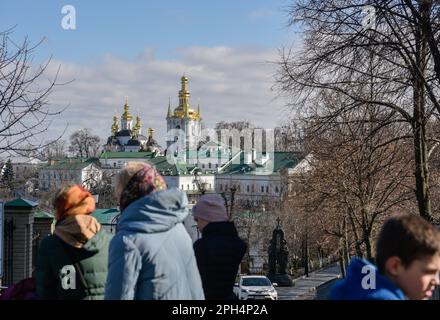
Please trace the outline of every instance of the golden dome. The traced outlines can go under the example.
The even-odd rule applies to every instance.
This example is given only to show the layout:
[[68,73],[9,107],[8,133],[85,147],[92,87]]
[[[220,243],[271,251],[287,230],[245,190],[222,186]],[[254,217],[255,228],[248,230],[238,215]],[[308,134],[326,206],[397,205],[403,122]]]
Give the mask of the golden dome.
[[127,120],[129,121],[133,119],[133,118],[129,111],[128,99],[126,97],[126,101],[124,105],[124,112],[121,118],[123,120]]
[[[175,108],[171,116],[171,117],[178,118],[182,119],[184,118],[188,118],[192,120],[200,121],[201,119],[200,112],[193,109],[190,105],[189,101],[190,97],[190,93],[188,89],[188,79],[184,74],[181,78],[181,89],[179,92],[179,106]],[[167,117],[170,117],[169,111]]]
[[118,132],[119,128],[118,124],[118,120],[117,116],[114,116],[113,120],[114,120],[113,124],[111,128],[112,134],[112,136],[115,136],[116,132]]

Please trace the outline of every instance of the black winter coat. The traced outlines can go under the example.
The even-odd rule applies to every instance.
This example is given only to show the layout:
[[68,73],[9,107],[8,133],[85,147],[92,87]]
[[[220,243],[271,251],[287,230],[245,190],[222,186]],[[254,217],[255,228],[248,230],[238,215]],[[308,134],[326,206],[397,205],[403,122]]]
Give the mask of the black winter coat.
[[206,299],[208,300],[219,299],[235,299],[233,288],[239,265],[246,251],[247,246],[243,240],[239,238],[237,231],[233,222],[211,222],[203,228],[202,237],[194,243],[194,249]]

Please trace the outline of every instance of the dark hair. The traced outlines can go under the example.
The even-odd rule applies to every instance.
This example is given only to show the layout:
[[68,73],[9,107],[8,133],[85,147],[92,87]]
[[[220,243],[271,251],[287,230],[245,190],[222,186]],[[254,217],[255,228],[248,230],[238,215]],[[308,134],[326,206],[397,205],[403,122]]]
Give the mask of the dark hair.
[[379,271],[384,275],[385,269],[385,264],[388,258],[395,256],[399,257],[406,268],[415,260],[419,259],[437,254],[440,254],[440,231],[433,225],[421,217],[412,215],[404,215],[390,218],[384,224],[379,234],[376,247],[377,251],[376,256],[376,260]]

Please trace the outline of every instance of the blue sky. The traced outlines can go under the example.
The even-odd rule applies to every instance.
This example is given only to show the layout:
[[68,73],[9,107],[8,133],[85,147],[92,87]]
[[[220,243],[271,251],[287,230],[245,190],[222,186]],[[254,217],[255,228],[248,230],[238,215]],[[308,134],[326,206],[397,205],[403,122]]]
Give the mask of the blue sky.
[[[0,30],[16,26],[13,37],[18,43],[26,34],[33,43],[45,38],[43,44],[38,48],[34,63],[38,63],[52,56],[52,65],[47,71],[47,77],[53,76],[57,68],[61,66],[60,81],[74,81],[59,88],[50,98],[54,105],[70,105],[69,109],[53,124],[53,129],[58,131],[68,125],[67,137],[73,131],[83,127],[91,128],[104,139],[108,136],[113,114],[121,114],[124,96],[128,96],[133,112],[141,116],[145,129],[153,126],[161,137],[165,133],[166,125],[164,117],[169,97],[176,106],[181,74],[185,72],[189,76],[193,106],[199,98],[205,124],[210,127],[219,121],[249,120],[257,125],[273,127],[283,118],[282,111],[285,101],[279,100],[271,89],[276,68],[273,63],[278,57],[277,48],[293,43],[296,36],[293,30],[286,28],[287,15],[284,11],[291,1],[281,0],[233,0],[211,1],[204,0],[170,1],[147,1],[133,0],[119,1],[87,0],[53,1],[18,0],[3,2],[0,14]],[[60,26],[63,15],[61,11],[64,5],[73,5],[76,10],[76,30],[65,30]]]
[[[191,46],[226,46],[230,47],[249,46],[278,47],[290,40],[291,34],[285,26],[286,16],[283,10],[290,2],[283,0],[227,0],[217,1],[195,0],[179,1],[175,0],[153,1],[130,0],[124,1],[83,0],[53,1],[18,0],[16,1],[5,1],[0,12],[0,24],[3,29],[17,25],[16,32],[17,37],[28,35],[33,42],[46,37],[46,42],[39,51],[42,57],[52,54],[55,58],[75,62],[89,62],[107,53],[122,57],[133,57],[147,45],[156,49],[156,54],[160,57],[172,57],[175,48]],[[77,30],[65,30],[60,26],[63,15],[60,11],[64,5],[73,5],[76,10]]]

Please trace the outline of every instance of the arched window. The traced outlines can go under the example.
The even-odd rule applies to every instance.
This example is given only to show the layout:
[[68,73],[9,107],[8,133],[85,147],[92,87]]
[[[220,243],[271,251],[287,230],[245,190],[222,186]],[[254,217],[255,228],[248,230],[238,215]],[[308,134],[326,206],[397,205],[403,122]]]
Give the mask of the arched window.
[[250,191],[250,187],[251,186],[247,185],[247,190],[248,194]]
[[269,193],[269,186],[266,186],[266,193]]
[[264,193],[264,186],[261,186],[261,192]]
[[278,186],[275,187],[275,192],[278,193],[279,191]]
[[187,184],[187,190],[190,190],[189,184]]

